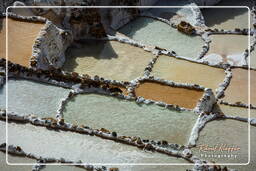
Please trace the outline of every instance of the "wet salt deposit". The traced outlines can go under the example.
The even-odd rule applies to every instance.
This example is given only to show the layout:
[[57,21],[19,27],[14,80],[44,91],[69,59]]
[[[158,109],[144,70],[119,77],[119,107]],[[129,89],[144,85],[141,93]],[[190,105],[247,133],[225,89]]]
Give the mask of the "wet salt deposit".
[[[15,145],[19,144],[25,152],[34,154],[39,156],[46,157],[52,157],[60,159],[64,156],[66,160],[77,161],[81,160],[86,163],[147,163],[151,162],[160,163],[164,163],[185,162],[181,159],[178,159],[174,157],[167,157],[166,155],[157,153],[149,153],[132,146],[124,145],[111,141],[98,138],[94,136],[85,135],[69,132],[49,130],[43,127],[37,127],[29,124],[27,125],[10,123],[8,127],[9,132],[8,136],[9,136],[8,140],[10,144],[14,144]],[[4,122],[0,121],[0,130],[1,134],[4,134]],[[0,137],[1,141],[5,140],[1,137]]]
[[[39,115],[42,117],[54,117],[57,111],[60,99],[65,98],[68,94],[68,90],[63,88],[34,82],[25,80],[9,80],[8,85],[8,111],[12,112],[16,112],[18,114],[34,114]],[[6,85],[0,90],[0,99],[6,99]],[[0,108],[5,109],[5,100],[1,100],[0,103]]]
[[220,83],[222,83],[225,77],[225,74],[223,69],[216,68],[205,65],[190,62],[172,57],[161,55],[158,59],[153,69],[152,74],[153,75],[164,79],[171,80],[177,82],[183,83],[198,84],[203,86],[209,88],[213,89],[213,91],[218,87]]
[[184,56],[190,58],[197,58],[202,49],[202,47],[204,43],[202,39],[198,36],[189,36],[179,32],[175,29],[173,28],[169,25],[160,21],[155,20],[150,18],[140,17],[129,23],[119,30],[122,33],[128,36],[145,44],[157,46],[161,48],[164,48],[171,51],[176,51],[177,55]]
[[165,85],[153,82],[142,82],[135,90],[136,97],[137,96],[141,96],[147,99],[155,100],[156,101],[160,101],[164,102],[168,104],[173,104],[181,106],[186,108],[193,109],[196,105],[199,99],[202,98],[203,92],[203,91],[194,90],[183,88],[167,86]]
[[210,44],[210,48],[206,55],[205,54],[204,60],[208,61],[215,64],[222,63],[228,63],[232,65],[244,65],[246,64],[245,59],[243,55],[244,51],[248,48],[248,36],[240,35],[227,35],[219,34],[217,35],[211,35],[210,37],[212,41]]
[[103,77],[107,79],[127,81],[135,79],[135,78],[143,75],[145,68],[153,57],[151,53],[147,52],[140,48],[134,47],[130,45],[114,41],[86,41],[82,43],[81,48],[72,48],[68,50],[67,55],[67,59],[63,69],[69,71],[74,71],[83,74],[87,74],[91,76],[97,75]]
[[[12,19],[8,19],[8,50],[9,48],[8,54],[8,58],[11,62],[19,64],[25,66],[29,66],[29,61],[32,54],[32,47],[34,43],[35,40],[44,24],[40,23],[35,23],[29,22],[19,21]],[[6,25],[5,18],[2,23],[2,30],[0,30],[0,38],[1,42],[0,47],[0,57],[5,59],[6,55],[6,47],[5,43],[6,37]]]
[[120,100],[116,98],[91,94],[86,95],[79,95],[67,104],[66,108],[64,112],[64,117],[67,122],[71,123],[75,123],[79,125],[86,125],[95,128],[99,129],[103,127],[112,131],[116,131],[119,135],[133,136],[137,136],[141,137],[145,139],[158,140],[166,140],[173,143],[186,144],[188,138],[190,134],[190,128],[192,128],[195,122],[197,117],[195,113],[189,112],[183,112],[171,111],[163,108],[156,105],[139,105],[134,102]]

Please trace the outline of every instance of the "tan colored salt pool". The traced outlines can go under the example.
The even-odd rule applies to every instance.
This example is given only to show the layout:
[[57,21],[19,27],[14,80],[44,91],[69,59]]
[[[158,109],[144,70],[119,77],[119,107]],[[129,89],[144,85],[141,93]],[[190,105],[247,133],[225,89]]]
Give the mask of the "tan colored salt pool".
[[145,51],[141,48],[135,47],[128,44],[121,43],[116,41],[94,41],[84,41],[82,44],[82,48],[70,48],[67,52],[67,59],[62,69],[69,71],[74,71],[83,74],[87,74],[91,76],[97,75],[104,78],[114,80],[128,81],[136,78],[143,75],[144,70],[150,61],[154,56],[150,53]]
[[214,91],[218,86],[221,82],[222,83],[225,77],[225,74],[223,69],[212,67],[206,65],[195,63],[190,62],[185,60],[178,59],[176,58],[163,55],[161,55],[156,62],[152,72],[152,75],[165,79],[170,80],[181,83],[198,84],[205,87],[210,88]]
[[244,59],[242,55],[246,48],[247,50],[248,46],[248,38],[247,36],[239,35],[227,35],[220,34],[216,35],[211,35],[210,37],[212,41],[210,44],[210,48],[206,55],[205,54],[205,58],[210,58],[208,59],[214,61],[216,57],[221,58],[222,58],[223,63],[228,63],[232,65],[239,65],[243,60]]
[[[225,92],[225,95],[224,100],[230,103],[242,102],[247,104],[248,102],[248,95],[249,91],[248,86],[248,70],[244,69],[236,68],[237,69],[232,69],[232,78],[230,83]],[[251,104],[256,105],[256,93],[255,95],[256,89],[256,71],[252,70],[249,72],[251,73],[251,77],[250,81],[251,85],[250,87],[251,91],[250,92]]]

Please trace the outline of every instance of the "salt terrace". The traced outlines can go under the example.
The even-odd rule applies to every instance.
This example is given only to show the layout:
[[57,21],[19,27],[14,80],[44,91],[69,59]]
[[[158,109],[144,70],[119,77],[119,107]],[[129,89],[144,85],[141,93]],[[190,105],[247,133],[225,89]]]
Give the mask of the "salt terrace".
[[[248,163],[248,126],[251,125],[251,142],[255,142],[256,111],[255,82],[256,74],[255,61],[256,33],[255,29],[256,13],[251,4],[251,30],[246,29],[248,10],[240,9],[220,21],[215,17],[222,14],[226,11],[214,9],[201,9],[193,2],[194,7],[181,9],[118,9],[104,10],[85,8],[69,9],[10,9],[8,16],[8,42],[6,46],[6,13],[0,13],[0,99],[7,98],[8,109],[5,100],[0,100],[0,167],[8,171],[13,169],[26,170],[107,170],[111,171],[126,170],[140,171],[145,170],[207,170],[220,168],[228,170],[237,169],[246,171],[256,167],[255,150],[252,153],[251,163],[247,166],[230,166],[224,163]],[[206,144],[213,146],[219,143],[241,147],[241,150],[235,152],[236,158],[213,158],[201,153],[200,147]],[[132,163],[167,163],[192,164],[181,166],[156,166],[114,165]],[[33,163],[32,167],[6,166],[4,162],[7,150],[9,163]],[[7,115],[8,117],[8,147],[6,152],[5,133]],[[74,166],[44,166],[48,163],[77,164]],[[251,75],[251,92],[248,92],[248,70]],[[127,5],[125,1],[113,1],[111,5]],[[138,0],[133,5],[143,5],[144,1]],[[165,1],[158,0],[157,4],[168,5]],[[251,104],[248,104],[248,93],[251,93]],[[248,35],[251,35],[251,45],[248,46]],[[8,47],[8,62],[5,58],[7,45]],[[181,5],[192,5],[184,1]],[[255,149],[255,144],[251,144],[251,149]],[[35,1],[35,5],[43,5]],[[251,109],[250,120],[248,114]],[[220,166],[217,162],[225,164]],[[75,4],[64,2],[68,5]]]

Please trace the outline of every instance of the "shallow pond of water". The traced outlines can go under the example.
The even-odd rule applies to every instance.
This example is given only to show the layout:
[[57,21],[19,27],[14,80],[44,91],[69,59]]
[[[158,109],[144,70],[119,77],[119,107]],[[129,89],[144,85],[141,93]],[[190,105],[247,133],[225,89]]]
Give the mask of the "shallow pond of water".
[[[209,27],[214,28],[229,30],[233,30],[236,28],[248,28],[248,18],[250,14],[246,8],[218,8],[216,5],[216,8],[208,8],[201,9],[203,16],[205,20],[205,24]],[[252,23],[251,26],[252,28]]]
[[[229,116],[237,116],[245,118],[248,118],[249,116],[249,110],[248,108],[238,107],[230,106],[228,105],[219,104],[215,105],[214,111],[217,112],[221,112],[226,115]],[[256,110],[252,109],[250,111],[250,117],[252,118],[256,118]]]
[[[200,135],[197,143],[197,147],[193,149],[194,154],[199,157],[208,160],[214,161],[220,163],[247,163],[248,161],[248,123],[238,121],[230,120],[218,120],[207,123],[200,133]],[[206,151],[202,150],[208,145],[208,147],[213,147],[215,146],[220,147],[222,146],[239,148],[241,149],[231,152],[217,150],[213,152],[209,150],[210,151]],[[218,154],[216,155],[223,154],[233,154],[233,157],[214,157],[204,156],[207,154]],[[254,134],[256,133],[256,128],[251,126],[251,133]],[[255,142],[256,140],[254,135],[250,142]],[[256,150],[251,150],[253,151],[251,155],[255,155]],[[201,152],[199,150],[201,146]]]
[[[1,150],[0,152],[0,167],[2,171],[28,171],[32,170],[32,166],[18,165],[20,166],[13,166],[7,165],[6,160],[6,153],[3,153]],[[37,161],[29,158],[22,157],[16,156],[15,156],[8,154],[8,162],[11,163],[34,163]]]
[[202,47],[204,43],[200,36],[189,36],[182,33],[173,28],[167,24],[150,18],[142,17],[140,17],[121,28],[119,31],[120,32],[135,40],[139,41],[147,45],[152,45],[161,47],[171,51],[175,51],[179,56],[184,56],[190,58],[197,58],[202,50]]
[[201,64],[189,62],[189,61],[177,59],[177,58],[161,55],[158,59],[154,66],[152,73],[152,75],[165,79],[174,81],[175,82],[194,84],[198,84],[205,87],[210,88],[214,91],[218,86],[221,82],[222,83],[225,77],[225,74],[223,69],[216,68]]
[[[255,68],[256,68],[256,50],[253,50],[250,55],[250,67]],[[249,62],[248,63],[249,65]]]
[[127,81],[135,79],[137,77],[142,76],[146,67],[150,61],[154,56],[150,53],[145,51],[141,48],[135,47],[128,44],[121,43],[116,41],[92,41],[83,41],[81,48],[70,48],[67,52],[67,60],[64,65],[62,69],[69,71],[74,71],[79,73],[86,74],[93,76],[97,75],[103,77],[107,79]]
[[[25,80],[8,80],[8,111],[12,112],[16,112],[23,115],[28,114],[35,114],[41,117],[47,117],[45,116],[55,117],[60,100],[68,95],[69,90],[59,87],[43,84],[31,81]],[[6,89],[7,85],[6,83],[0,91],[0,99],[6,99]],[[0,100],[0,108],[6,108],[5,100]]]
[[[29,153],[44,157],[52,157],[60,159],[64,157],[66,160],[77,161],[81,160],[82,162],[89,163],[157,163],[188,163],[184,160],[173,157],[168,156],[164,154],[156,153],[149,153],[139,149],[136,147],[118,143],[110,140],[102,139],[98,137],[63,131],[59,131],[49,130],[44,127],[37,127],[30,124],[22,124],[8,123],[8,140],[9,144],[18,145],[26,152]],[[0,133],[4,135],[5,122],[0,121]],[[2,142],[3,141],[1,136],[0,138]]]
[[76,96],[73,100],[68,103],[65,108],[64,115],[65,120],[70,123],[75,123],[80,125],[84,124],[96,129],[105,128],[111,131],[116,131],[118,134],[128,136],[138,136],[144,139],[159,140],[166,140],[173,143],[186,144],[190,134],[190,132],[197,118],[197,115],[191,112],[183,112],[171,111],[163,108],[156,105],[139,105],[132,101],[121,100],[116,98],[93,94],[89,94],[85,95],[80,95]]
[[220,34],[216,35],[211,35],[210,37],[212,41],[210,44],[210,48],[204,58],[208,58],[206,59],[210,62],[217,63],[219,62],[213,62],[220,59],[219,58],[223,61],[219,63],[228,63],[232,65],[241,65],[245,64],[245,60],[243,56],[242,56],[244,52],[248,47],[248,38],[247,36],[239,35],[223,35]]
[[[249,88],[248,79],[248,70],[244,69],[236,68],[238,69],[232,69],[232,77],[231,81],[229,85],[225,91],[225,95],[224,100],[230,103],[242,102],[247,104],[248,102],[248,97],[249,91],[248,86]],[[250,72],[250,96],[251,104],[256,105],[256,93],[255,95],[256,89],[256,71],[252,70]]]
[[137,96],[141,96],[147,99],[155,100],[156,101],[160,101],[164,102],[168,104],[173,104],[181,106],[186,108],[193,109],[196,105],[200,98],[202,98],[204,91],[200,91],[196,90],[183,88],[179,87],[173,87],[158,83],[154,82],[146,81],[148,82],[142,82],[135,90],[136,97]]
[[[32,47],[41,29],[44,25],[43,23],[35,23],[29,22],[19,21],[12,19],[8,19],[8,60],[14,63],[16,63],[25,66],[29,67],[29,61],[32,54]],[[6,58],[6,43],[5,45],[6,37],[6,25],[5,18],[2,22],[2,31],[0,28],[0,38],[1,42],[0,47],[0,57],[5,58]]]

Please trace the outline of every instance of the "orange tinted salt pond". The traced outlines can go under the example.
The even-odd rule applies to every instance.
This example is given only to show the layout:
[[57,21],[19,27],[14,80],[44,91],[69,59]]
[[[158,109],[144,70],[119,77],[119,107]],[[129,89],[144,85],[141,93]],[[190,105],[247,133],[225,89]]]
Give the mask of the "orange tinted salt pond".
[[185,60],[178,59],[176,58],[163,55],[161,55],[158,59],[153,68],[153,70],[152,75],[165,79],[174,81],[175,82],[194,84],[198,84],[205,87],[210,88],[214,91],[218,86],[221,82],[222,83],[225,77],[225,73],[223,69],[212,67],[205,65],[197,63],[190,62]]
[[194,113],[189,111],[180,112],[163,108],[156,105],[147,105],[143,104],[139,105],[133,101],[131,101],[115,98],[110,96],[106,96],[95,94],[76,95],[72,100],[68,102],[63,113],[65,121],[69,123],[74,123],[80,125],[86,125],[96,129],[105,128],[111,131],[116,131],[119,135],[134,136],[138,136],[144,139],[162,140],[166,140],[173,143],[186,144],[192,128],[195,123],[198,116]]
[[[29,67],[29,61],[32,54],[32,47],[36,38],[38,35],[41,29],[44,25],[43,23],[36,23],[21,21],[16,20],[12,19],[8,19],[8,60],[14,63],[16,63],[25,66]],[[2,30],[0,30],[0,39],[3,43],[0,44],[0,57],[5,58],[6,56],[6,47],[5,43],[6,37],[6,21],[7,20],[3,19],[3,23]]]
[[128,44],[121,43],[116,41],[95,41],[91,40],[89,41],[83,41],[82,48],[70,48],[67,52],[67,57],[63,69],[69,71],[74,71],[83,74],[87,74],[91,76],[97,75],[103,77],[107,79],[127,81],[135,79],[135,78],[143,75],[145,68],[154,56],[150,53],[145,51],[141,48],[135,47]]
[[173,104],[181,106],[186,108],[193,109],[196,105],[198,101],[202,96],[204,92],[202,89],[202,91],[178,87],[173,87],[158,83],[157,82],[145,81],[140,84],[135,90],[136,97],[137,96],[141,96],[147,99],[155,100],[156,101],[160,101],[164,102],[168,104]]
[[[244,69],[236,68],[237,69],[232,69],[232,77],[231,81],[229,85],[225,91],[225,95],[224,100],[230,103],[234,103],[239,102],[248,103],[248,70]],[[250,95],[251,99],[251,104],[256,105],[256,71],[252,70],[250,71],[251,77],[251,85],[250,87],[251,91]]]
[[[8,123],[8,144],[19,145],[25,152],[33,154],[37,156],[53,158],[59,159],[64,158],[68,160],[76,162],[81,161],[84,163],[187,163],[185,160],[163,154],[157,153],[149,153],[142,150],[136,147],[118,143],[113,141],[100,138],[95,136],[91,136],[72,132],[50,130],[44,127],[35,126],[30,124],[22,124]],[[0,121],[0,135],[5,134],[5,122]],[[1,135],[0,138],[1,142],[6,141]]]
[[246,48],[247,50],[248,46],[248,37],[243,35],[225,35],[219,34],[217,35],[211,35],[210,37],[212,41],[210,44],[210,48],[206,55],[205,54],[205,58],[211,58],[208,60],[215,60],[215,58],[222,58],[222,60],[224,63],[228,63],[227,62],[233,65],[237,65],[242,61],[244,57],[242,55]]

